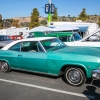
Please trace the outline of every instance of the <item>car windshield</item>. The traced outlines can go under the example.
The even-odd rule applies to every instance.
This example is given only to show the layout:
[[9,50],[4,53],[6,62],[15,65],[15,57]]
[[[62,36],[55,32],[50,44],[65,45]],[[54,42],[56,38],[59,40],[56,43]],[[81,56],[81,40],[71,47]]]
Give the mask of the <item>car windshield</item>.
[[8,36],[0,36],[0,41],[4,41],[11,40]]
[[52,38],[54,39],[45,40],[41,41],[42,46],[43,46],[46,51],[51,51],[61,49],[67,46],[61,41],[57,38]]
[[74,39],[74,41],[77,41],[82,39],[82,38],[78,33],[74,33],[73,35]]

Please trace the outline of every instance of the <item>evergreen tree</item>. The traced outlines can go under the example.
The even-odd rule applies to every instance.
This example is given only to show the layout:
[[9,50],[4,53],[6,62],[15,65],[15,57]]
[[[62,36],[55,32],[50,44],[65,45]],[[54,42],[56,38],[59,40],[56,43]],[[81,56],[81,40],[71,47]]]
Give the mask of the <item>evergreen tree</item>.
[[31,21],[29,25],[29,27],[30,29],[36,27],[40,25],[39,20],[39,13],[37,9],[38,8],[34,8],[32,13],[31,14]]
[[54,14],[52,16],[52,21],[58,21],[58,18],[57,9],[54,9]]
[[86,9],[84,7],[82,11],[79,16],[80,17],[78,17],[74,20],[78,20],[87,21],[85,20],[89,17],[88,16],[86,13]]
[[0,16],[0,29],[3,29],[2,17],[1,13]]
[[12,26],[16,27],[16,28],[20,27],[19,20],[17,20],[13,19]]
[[3,19],[2,23],[3,21],[3,28],[8,28],[12,26],[13,19]]
[[20,25],[22,27],[28,27],[29,26],[29,22],[21,22]]
[[41,21],[40,24],[46,26],[47,25],[47,21],[45,19]]

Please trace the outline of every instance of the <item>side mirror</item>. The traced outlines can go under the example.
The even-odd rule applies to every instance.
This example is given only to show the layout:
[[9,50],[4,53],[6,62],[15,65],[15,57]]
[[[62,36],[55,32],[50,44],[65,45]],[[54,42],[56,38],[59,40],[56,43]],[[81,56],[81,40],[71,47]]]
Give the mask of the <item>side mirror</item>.
[[88,40],[91,41],[99,41],[100,39],[98,36],[91,36],[91,38],[90,36]]

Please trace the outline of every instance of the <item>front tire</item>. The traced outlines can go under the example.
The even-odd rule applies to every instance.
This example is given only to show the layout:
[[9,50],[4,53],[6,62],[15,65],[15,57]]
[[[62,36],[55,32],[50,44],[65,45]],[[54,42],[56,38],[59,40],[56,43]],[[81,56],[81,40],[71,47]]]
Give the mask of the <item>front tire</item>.
[[70,67],[66,68],[64,75],[65,81],[69,84],[75,86],[80,86],[84,84],[86,80],[86,78],[84,72],[79,68]]
[[7,62],[3,61],[1,63],[1,70],[4,72],[9,72],[11,69]]

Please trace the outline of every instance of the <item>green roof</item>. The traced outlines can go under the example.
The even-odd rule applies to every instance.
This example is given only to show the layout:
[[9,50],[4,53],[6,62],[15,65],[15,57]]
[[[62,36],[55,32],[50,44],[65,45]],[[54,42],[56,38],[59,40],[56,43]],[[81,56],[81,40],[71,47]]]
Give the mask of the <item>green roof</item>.
[[75,32],[52,32],[48,34],[44,35],[46,34],[43,32],[41,32],[37,31],[39,32],[34,32],[32,33],[36,36],[34,37],[51,37],[49,36],[53,37],[66,36],[70,36]]
[[45,33],[44,32],[36,31],[38,32],[33,32],[34,36],[37,37],[45,37]]
[[52,32],[54,33],[50,33],[45,36],[57,36],[55,37],[60,36],[70,36],[74,33],[72,32]]

